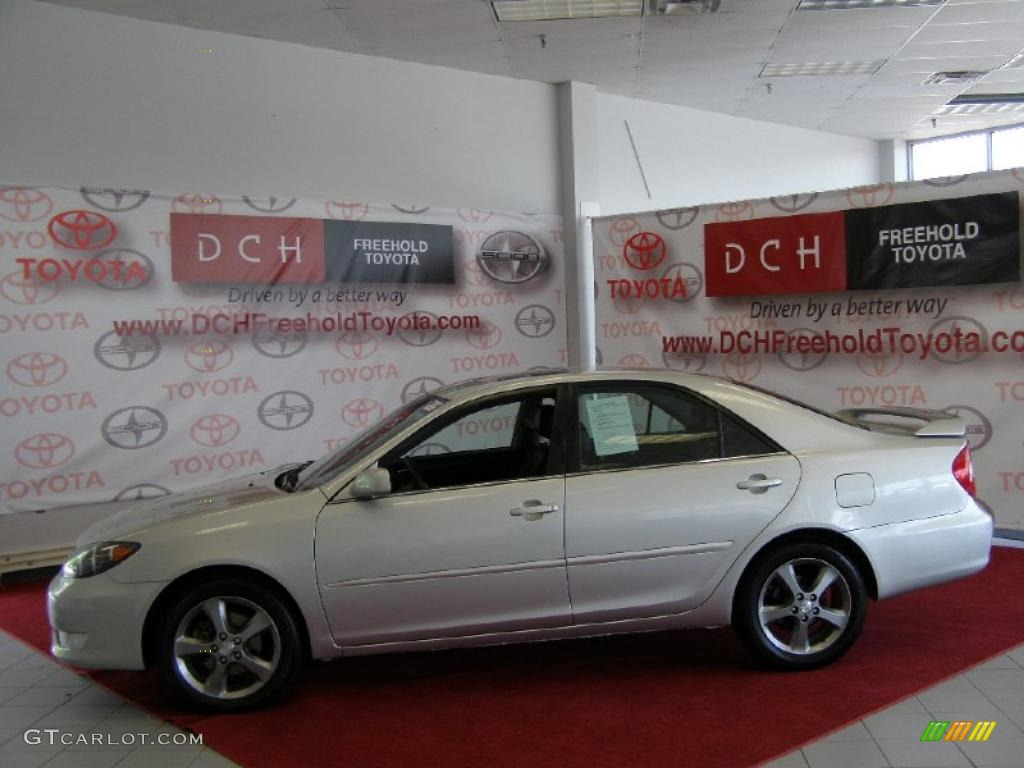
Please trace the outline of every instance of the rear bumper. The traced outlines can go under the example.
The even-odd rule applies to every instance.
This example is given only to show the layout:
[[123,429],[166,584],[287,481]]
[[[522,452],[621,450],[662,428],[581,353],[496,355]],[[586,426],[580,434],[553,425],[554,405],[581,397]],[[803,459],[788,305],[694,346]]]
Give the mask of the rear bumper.
[[963,510],[955,514],[862,529],[848,532],[849,536],[860,545],[870,560],[874,569],[880,598],[890,597],[908,591],[961,578],[982,570],[989,563],[993,529],[993,518],[980,503],[970,499]]

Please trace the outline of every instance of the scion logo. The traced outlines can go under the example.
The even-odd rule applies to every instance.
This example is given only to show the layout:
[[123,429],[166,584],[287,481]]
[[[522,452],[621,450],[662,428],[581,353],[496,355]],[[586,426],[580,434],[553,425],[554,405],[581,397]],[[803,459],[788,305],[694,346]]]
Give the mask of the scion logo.
[[27,223],[41,220],[48,216],[53,210],[52,200],[42,191],[27,187],[0,187],[0,217],[19,223]]
[[144,204],[148,199],[150,195],[149,191],[92,187],[84,186],[80,188],[80,193],[85,202],[95,207],[108,212],[120,213],[135,210]]
[[55,298],[59,291],[57,281],[48,281],[40,284],[30,278],[26,278],[22,270],[18,270],[7,275],[0,280],[0,294],[13,303],[25,305],[37,305],[46,303]]
[[113,330],[98,338],[94,346],[94,357],[105,367],[120,371],[129,371],[141,369],[152,363],[159,356],[161,348],[158,338],[152,335],[139,335],[119,336]]
[[862,352],[858,354],[856,361],[858,367],[865,375],[875,378],[883,378],[891,376],[901,368],[903,361],[903,353],[898,351],[894,354]]
[[803,210],[809,207],[819,197],[817,192],[802,194],[795,194],[783,196],[774,196],[769,199],[770,203],[778,210],[784,213],[795,213]]
[[172,211],[176,213],[207,214],[222,214],[223,206],[219,198],[213,195],[193,192],[179,195],[172,203]]
[[539,338],[547,336],[553,331],[556,324],[555,314],[547,307],[537,304],[533,304],[520,309],[515,318],[515,327],[521,334],[530,338]]
[[478,262],[474,260],[466,263],[463,268],[462,272],[466,285],[474,287],[482,287],[486,285],[488,281],[487,275],[483,271]]
[[296,198],[281,198],[273,196],[269,197],[258,197],[242,196],[242,199],[247,206],[256,211],[264,213],[280,213],[288,210],[296,203]]
[[73,210],[62,212],[53,217],[48,224],[48,232],[55,243],[69,249],[80,250],[98,249],[110,244],[117,237],[117,230],[112,221],[102,214],[84,210]]
[[171,494],[170,490],[162,486],[150,483],[141,483],[126,487],[117,493],[112,499],[112,501],[140,501],[150,499],[163,497]]
[[285,332],[261,326],[252,336],[252,343],[255,349],[262,355],[276,359],[291,357],[304,349],[308,342],[308,335],[306,331],[293,331]]
[[850,205],[855,208],[867,208],[885,205],[890,202],[893,196],[893,186],[884,182],[880,184],[853,187],[847,191],[847,198]]
[[756,212],[754,205],[750,202],[734,202],[719,205],[716,214],[716,221],[721,222],[731,222],[751,219],[755,218]]
[[948,350],[941,352],[934,345],[930,352],[930,356],[944,363],[951,364],[960,364],[970,362],[978,358],[982,353],[982,349],[987,348],[989,335],[987,329],[977,321],[972,318],[964,316],[953,316],[935,321],[928,331],[934,339],[939,334],[949,334],[955,337],[956,334],[979,334],[982,343],[966,351],[962,342],[959,346],[951,344]]
[[155,274],[155,268],[151,259],[147,256],[136,250],[124,248],[114,248],[103,251],[92,258],[100,261],[121,262],[117,268],[109,268],[105,270],[103,278],[95,281],[99,286],[112,290],[132,290],[137,289],[149,283]]
[[723,369],[725,376],[736,381],[749,382],[756,378],[762,370],[762,363],[760,358],[752,353],[732,352],[723,359]]
[[24,387],[46,387],[57,383],[63,379],[68,372],[68,366],[65,360],[57,354],[46,352],[30,352],[15,357],[8,364],[6,370],[8,376],[11,381]]
[[[418,310],[407,314],[402,317],[425,316],[431,318],[431,328],[427,329],[421,328],[414,328],[410,330],[403,330],[403,323],[399,322],[397,335],[407,344],[417,347],[429,346],[435,343],[441,338],[443,331],[437,328],[438,317],[432,313]],[[415,326],[415,322],[409,324]]]
[[609,238],[613,244],[621,248],[624,247],[629,238],[640,231],[640,226],[638,220],[631,218],[616,219],[609,225],[608,234]]
[[443,381],[435,377],[429,376],[423,376],[412,379],[404,386],[401,393],[402,404],[406,404],[427,394],[444,385]]
[[707,363],[707,356],[701,353],[683,353],[663,351],[662,357],[665,367],[676,370],[694,373],[701,372],[705,367]]
[[420,445],[410,451],[408,455],[413,456],[428,456],[451,453],[451,449],[446,445],[436,442],[428,442]]
[[677,231],[685,228],[691,225],[700,213],[700,206],[691,207],[659,211],[658,210],[655,214],[659,222],[666,228],[673,231]]
[[703,289],[704,281],[702,272],[693,264],[686,262],[677,262],[672,264],[665,270],[663,277],[672,281],[681,280],[685,290],[685,295],[681,296],[671,295],[668,300],[678,303],[685,303],[700,295]]
[[926,184],[930,186],[942,188],[953,186],[962,182],[968,178],[969,174],[937,177],[921,180]]
[[199,341],[192,344],[186,349],[184,358],[187,365],[191,368],[201,373],[210,373],[222,370],[228,366],[233,360],[233,351],[227,343],[216,340],[211,341]]
[[299,428],[309,422],[314,412],[313,401],[306,395],[297,391],[285,390],[270,394],[258,406],[258,417],[261,423],[274,430],[285,431]]
[[168,425],[166,418],[161,412],[146,406],[129,406],[113,412],[102,423],[101,432],[107,443],[115,447],[132,450],[144,448],[155,444],[166,434]]
[[656,233],[642,231],[630,237],[623,247],[623,257],[632,268],[639,270],[650,270],[660,265],[666,257],[667,249],[664,239]]
[[466,333],[466,339],[469,344],[477,349],[484,350],[490,349],[496,346],[502,340],[502,330],[496,325],[489,322],[482,322],[478,328],[469,329]]
[[[801,372],[812,370],[820,366],[828,357],[827,351],[818,353],[806,352],[796,352],[788,353],[780,349],[776,354],[782,364],[791,370]],[[790,336],[812,338],[822,336],[821,332],[808,328],[797,328],[788,332]]]
[[341,413],[342,420],[350,427],[361,430],[377,422],[383,417],[384,413],[382,404],[375,400],[368,398],[357,398],[350,401],[343,406]]
[[191,425],[189,433],[194,442],[205,447],[216,448],[228,444],[238,437],[240,433],[240,424],[238,420],[228,415],[222,414],[211,414],[198,419]]
[[965,433],[972,451],[977,451],[984,447],[990,440],[993,434],[993,428],[989,419],[981,412],[973,407],[962,405],[953,405],[940,409],[959,417],[965,422]]
[[360,202],[340,201],[328,201],[325,205],[326,214],[333,219],[350,220],[354,221],[363,220],[369,213],[369,208],[368,204]]
[[522,232],[505,230],[490,234],[482,243],[476,257],[480,269],[490,277],[499,282],[511,284],[525,283],[548,269],[550,258],[541,244],[531,236]]
[[343,334],[338,338],[335,345],[339,354],[349,360],[360,360],[368,358],[377,351],[379,344],[377,338],[368,332],[360,331],[351,331]]
[[430,210],[430,206],[407,205],[393,204],[391,205],[396,211],[407,214],[414,215],[422,214]]
[[494,213],[480,210],[475,208],[465,209],[459,208],[457,212],[460,218],[469,223],[474,224],[481,224],[490,220]]
[[75,443],[66,436],[54,433],[42,433],[25,438],[15,447],[15,457],[19,464],[29,469],[48,469],[63,465],[72,459],[75,453]]
[[636,353],[628,353],[619,360],[618,365],[619,367],[628,368],[650,368],[651,366],[649,362],[643,356]]

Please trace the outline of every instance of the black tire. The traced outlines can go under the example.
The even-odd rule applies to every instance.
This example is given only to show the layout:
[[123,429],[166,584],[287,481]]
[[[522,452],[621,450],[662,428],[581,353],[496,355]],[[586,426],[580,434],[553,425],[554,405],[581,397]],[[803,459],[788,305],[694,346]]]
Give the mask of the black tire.
[[[826,665],[840,658],[852,645],[861,631],[866,615],[868,598],[863,579],[857,569],[844,554],[828,545],[810,542],[782,545],[757,559],[748,569],[739,585],[734,602],[733,623],[740,640],[754,657],[770,666],[790,670],[812,669]],[[835,578],[821,596],[812,590],[826,573]],[[795,595],[789,586],[794,576],[797,591]],[[762,620],[762,604],[766,609]]]
[[[209,581],[191,585],[173,598],[157,629],[155,659],[165,680],[176,693],[193,706],[224,713],[243,711],[263,706],[283,695],[293,684],[301,671],[305,656],[300,631],[295,618],[284,602],[275,592],[260,585],[235,578],[216,578]],[[226,631],[217,633],[212,615],[220,614],[219,620]],[[182,638],[182,648],[175,650],[179,634]]]

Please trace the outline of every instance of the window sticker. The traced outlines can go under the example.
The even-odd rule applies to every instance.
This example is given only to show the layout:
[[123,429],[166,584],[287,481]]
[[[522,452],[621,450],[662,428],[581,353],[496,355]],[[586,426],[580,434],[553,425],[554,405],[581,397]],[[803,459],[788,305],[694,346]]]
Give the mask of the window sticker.
[[585,400],[585,404],[589,426],[589,431],[594,443],[594,451],[597,456],[605,456],[638,451],[638,445],[628,398],[624,395]]

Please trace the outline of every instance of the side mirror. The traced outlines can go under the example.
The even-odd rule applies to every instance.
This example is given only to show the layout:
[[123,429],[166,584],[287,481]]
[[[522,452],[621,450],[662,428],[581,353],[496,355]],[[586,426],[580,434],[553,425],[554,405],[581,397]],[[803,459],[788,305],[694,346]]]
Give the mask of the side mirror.
[[352,497],[360,499],[369,499],[389,494],[392,490],[390,474],[388,470],[374,466],[366,469],[359,473],[354,480],[351,487]]

